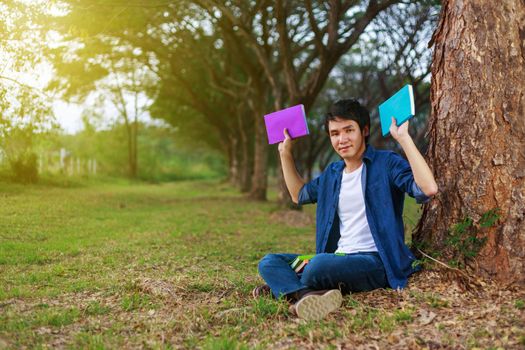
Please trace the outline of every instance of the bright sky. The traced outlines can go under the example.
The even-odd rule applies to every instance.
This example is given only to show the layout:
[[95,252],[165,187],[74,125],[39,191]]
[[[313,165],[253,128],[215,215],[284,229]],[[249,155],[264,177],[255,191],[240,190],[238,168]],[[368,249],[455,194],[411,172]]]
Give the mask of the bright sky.
[[76,104],[66,103],[62,101],[55,101],[53,104],[53,109],[58,122],[62,128],[66,133],[71,134],[75,133],[79,131],[83,128],[81,117],[82,112],[84,107]]
[[[55,101],[53,104],[53,108],[55,115],[57,121],[66,134],[73,134],[83,129],[82,114],[85,108],[89,108],[94,99],[88,98],[85,104],[80,105],[80,104],[69,103],[59,100]],[[118,118],[118,112],[114,106],[108,103],[106,103],[103,108],[104,117],[102,121],[102,125],[98,125],[102,128],[110,127]],[[143,113],[138,119],[146,124],[165,125],[163,121],[159,120],[155,120],[151,118],[148,112]],[[133,103],[128,99],[127,103],[130,107]]]
[[[85,106],[65,102],[59,99],[55,99],[52,103],[53,111],[58,122],[66,133],[74,133],[82,129],[82,125],[81,115]],[[8,67],[1,72],[1,75],[9,78],[36,89],[37,90],[42,90],[50,80],[52,75],[52,67],[47,64],[42,64],[34,68],[34,72],[27,72],[25,73],[13,71]],[[8,85],[12,84],[15,85],[16,83],[6,80],[1,83]]]
[[[53,96],[49,96],[52,100],[51,102],[56,120],[64,131],[66,133],[73,134],[83,129],[82,114],[85,109],[89,109],[94,103],[94,96],[90,94],[83,104],[69,103],[57,98],[53,98]],[[33,72],[22,73],[13,71],[8,68],[2,71],[1,75],[15,80],[21,83],[41,91],[45,87],[51,78],[54,70],[50,64],[41,64],[36,66]],[[111,103],[107,102],[103,107],[102,114],[104,115],[101,127],[104,128],[111,126],[118,118],[118,111]],[[162,121],[153,120],[147,111],[139,118],[143,123],[162,125]],[[143,97],[139,99],[139,104],[144,104],[148,102],[144,97]],[[2,83],[15,85],[15,83],[5,80]],[[130,107],[133,103],[128,99],[127,103]]]

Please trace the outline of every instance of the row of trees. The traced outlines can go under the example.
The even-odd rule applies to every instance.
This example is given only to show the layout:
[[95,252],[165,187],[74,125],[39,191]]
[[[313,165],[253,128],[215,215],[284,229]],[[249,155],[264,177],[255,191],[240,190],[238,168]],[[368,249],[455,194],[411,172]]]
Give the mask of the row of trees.
[[[58,47],[48,51],[58,73],[50,89],[68,98],[81,97],[94,90],[112,92],[105,95],[116,104],[127,126],[129,119],[130,171],[133,175],[134,144],[137,112],[127,112],[123,90],[128,93],[139,90],[154,103],[148,108],[152,114],[178,127],[194,139],[204,141],[213,149],[220,149],[228,161],[230,181],[256,199],[266,199],[268,164],[277,164],[269,152],[262,115],[298,103],[304,104],[311,124],[312,136],[300,141],[298,149],[298,167],[306,178],[311,178],[316,165],[323,167],[330,161],[332,154],[320,126],[320,120],[326,107],[337,98],[357,95],[371,109],[405,83],[410,82],[415,86],[420,112],[426,113],[428,102],[428,79],[430,58],[422,43],[429,38],[433,22],[436,18],[436,4],[430,0],[408,5],[394,0],[361,3],[337,1],[329,2],[207,1],[132,3],[94,3],[87,6],[85,1],[65,1],[67,15],[55,19],[53,27],[60,32],[63,39],[78,44]],[[110,88],[102,89],[101,82],[112,84]]]

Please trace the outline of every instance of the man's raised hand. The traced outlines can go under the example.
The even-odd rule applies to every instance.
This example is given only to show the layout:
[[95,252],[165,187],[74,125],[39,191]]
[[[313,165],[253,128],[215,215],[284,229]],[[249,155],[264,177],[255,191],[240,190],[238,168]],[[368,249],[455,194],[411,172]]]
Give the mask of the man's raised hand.
[[392,122],[390,128],[390,133],[395,140],[399,142],[400,140],[410,136],[408,132],[409,122],[410,121],[407,121],[400,126],[397,126],[397,122],[395,118],[393,116],[392,118]]
[[281,142],[279,143],[278,148],[280,154],[291,154],[292,152],[292,139],[289,134],[287,129],[285,128],[283,131],[285,139]]

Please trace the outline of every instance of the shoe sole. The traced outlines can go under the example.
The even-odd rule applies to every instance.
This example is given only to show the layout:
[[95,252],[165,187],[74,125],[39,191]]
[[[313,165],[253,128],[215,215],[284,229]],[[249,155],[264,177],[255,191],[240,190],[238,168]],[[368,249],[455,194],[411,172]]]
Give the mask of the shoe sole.
[[304,297],[296,303],[295,307],[298,317],[307,320],[319,320],[323,318],[328,314],[338,309],[342,303],[342,293],[337,289],[329,291],[322,295],[312,295]]
[[252,291],[252,297],[255,299],[257,299],[264,296],[271,296],[272,294],[271,290],[265,290],[264,288],[260,287],[255,287]]

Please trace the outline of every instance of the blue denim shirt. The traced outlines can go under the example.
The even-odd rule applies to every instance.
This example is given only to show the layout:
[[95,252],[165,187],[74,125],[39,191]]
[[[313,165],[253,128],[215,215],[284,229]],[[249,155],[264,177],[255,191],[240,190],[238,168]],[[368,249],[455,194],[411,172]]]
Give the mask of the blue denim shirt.
[[[418,203],[426,203],[429,199],[415,183],[409,163],[397,153],[390,151],[377,150],[368,145],[363,156],[362,185],[368,223],[379,254],[383,262],[389,284],[394,289],[406,287],[408,275],[414,272],[412,265],[415,258],[404,242],[404,226],[402,217],[405,193],[415,198]],[[339,220],[337,212],[342,175],[345,165],[343,160],[330,164],[320,176],[303,186],[299,194],[299,204],[317,203],[316,222],[316,253],[334,252],[337,248],[337,244],[340,237],[339,228]]]

